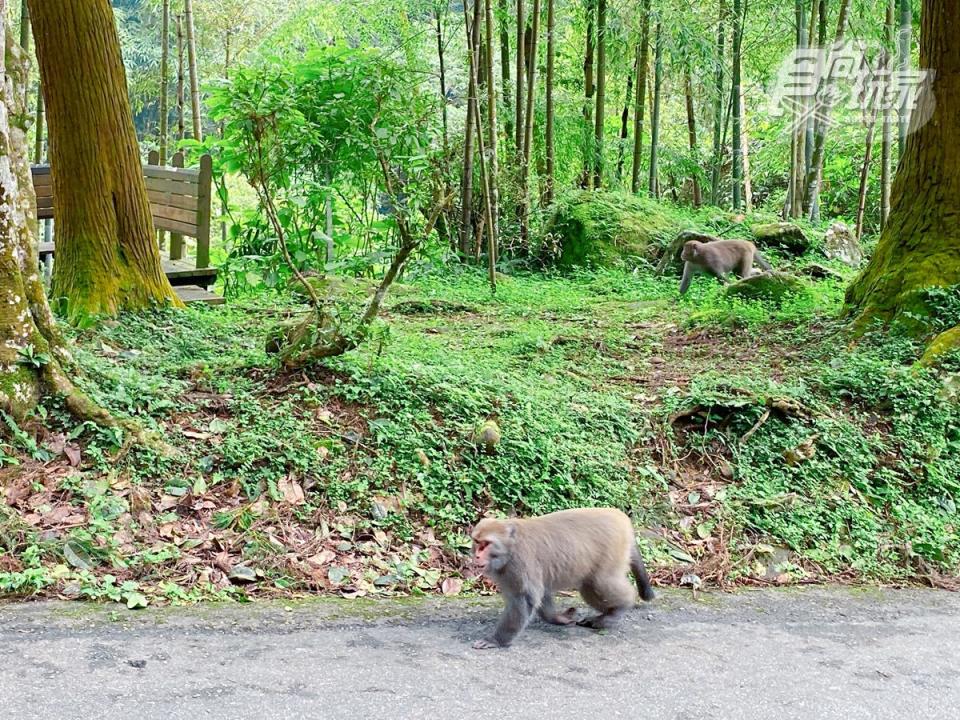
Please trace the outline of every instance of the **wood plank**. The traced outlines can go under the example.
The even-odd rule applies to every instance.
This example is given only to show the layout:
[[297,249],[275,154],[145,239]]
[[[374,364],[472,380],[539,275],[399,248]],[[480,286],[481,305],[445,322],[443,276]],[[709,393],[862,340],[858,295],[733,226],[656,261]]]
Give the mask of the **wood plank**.
[[54,219],[54,211],[52,207],[50,208],[38,208],[37,212],[37,216],[39,220]]
[[34,176],[46,175],[50,175],[50,165],[31,165],[31,171]]
[[148,178],[162,178],[169,179],[181,182],[189,182],[195,184],[199,183],[199,171],[192,169],[183,169],[152,165],[146,165],[144,168],[144,175]]
[[176,207],[172,207],[161,204],[155,204],[151,203],[151,212],[155,220],[159,218],[163,218],[167,220],[191,224],[197,224],[197,214],[195,209],[184,209]]
[[189,210],[196,212],[197,204],[198,200],[196,196],[176,194],[152,190],[148,188],[147,192],[149,200],[152,204],[169,206]]
[[53,196],[41,196],[37,195],[37,209],[48,209],[53,208]]
[[174,288],[177,295],[184,303],[199,303],[211,305],[222,305],[226,302],[225,298],[205,289],[195,285],[185,285]]
[[161,216],[160,217],[154,216],[154,227],[175,233],[192,237],[196,237],[197,233],[197,226],[193,224],[169,219]]
[[165,192],[196,197],[199,191],[196,183],[176,181],[171,179],[146,177],[145,182],[147,189],[160,192]]
[[48,255],[52,255],[54,251],[54,242],[40,242],[39,245],[39,253],[41,256]]
[[33,175],[32,180],[35,188],[43,188],[52,189],[52,176],[49,174],[41,174],[39,175]]

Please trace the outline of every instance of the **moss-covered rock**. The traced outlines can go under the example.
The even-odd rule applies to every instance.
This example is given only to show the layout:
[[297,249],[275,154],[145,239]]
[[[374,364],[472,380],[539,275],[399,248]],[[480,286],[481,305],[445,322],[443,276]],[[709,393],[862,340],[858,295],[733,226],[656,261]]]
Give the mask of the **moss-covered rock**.
[[605,267],[617,265],[627,258],[641,258],[652,260],[660,254],[663,248],[686,222],[669,206],[655,202],[643,196],[617,192],[593,191],[579,191],[568,194],[559,200],[539,239],[539,254],[561,268],[584,267]]
[[960,325],[939,334],[930,342],[921,358],[920,363],[926,367],[938,365],[943,358],[956,352],[960,352]]
[[762,223],[751,226],[755,244],[760,248],[777,248],[794,255],[802,255],[813,249],[815,244],[804,232],[800,227],[791,223],[776,222],[772,223]]
[[728,297],[756,300],[765,300],[777,303],[782,302],[787,296],[809,292],[808,288],[802,279],[790,274],[779,272],[757,274],[738,281],[726,287],[723,293]]

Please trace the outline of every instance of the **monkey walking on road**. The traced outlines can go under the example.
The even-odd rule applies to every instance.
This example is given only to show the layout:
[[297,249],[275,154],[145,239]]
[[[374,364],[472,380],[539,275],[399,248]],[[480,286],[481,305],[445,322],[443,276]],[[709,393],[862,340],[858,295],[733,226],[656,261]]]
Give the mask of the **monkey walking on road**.
[[681,255],[684,265],[683,274],[680,286],[680,295],[687,291],[694,274],[708,273],[725,283],[727,274],[733,272],[742,279],[752,275],[754,259],[765,272],[771,272],[772,268],[765,258],[759,253],[753,243],[745,240],[717,240],[706,243],[691,241],[685,243]]
[[[632,524],[625,514],[615,509],[588,508],[562,511],[534,518],[504,520],[482,519],[472,531],[475,562],[483,574],[496,584],[506,600],[506,607],[492,635],[475,643],[473,648],[482,649],[508,646],[523,629],[536,611],[545,622],[560,625],[576,624],[596,629],[612,628],[636,602],[637,592],[646,601],[652,600],[654,595],[646,569],[636,546]],[[553,596],[556,591],[576,589],[597,614],[578,621],[575,607],[561,613],[555,609]],[[628,570],[635,576],[636,590],[627,579]]]

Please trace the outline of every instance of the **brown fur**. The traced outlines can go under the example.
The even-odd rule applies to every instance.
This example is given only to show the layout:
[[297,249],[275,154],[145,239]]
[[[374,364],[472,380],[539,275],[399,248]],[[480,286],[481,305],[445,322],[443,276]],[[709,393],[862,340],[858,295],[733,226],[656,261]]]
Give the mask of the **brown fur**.
[[[485,576],[494,581],[506,598],[507,606],[492,637],[474,645],[480,648],[507,646],[523,628],[535,609],[545,621],[557,624],[571,624],[575,618],[575,612],[557,613],[553,605],[553,593],[559,590],[579,590],[584,600],[599,613],[579,623],[599,629],[613,626],[636,601],[638,588],[644,600],[651,600],[653,595],[648,576],[636,547],[632,524],[625,514],[616,509],[589,508],[563,511],[535,518],[506,520],[482,519],[472,531],[476,561]],[[637,585],[637,590],[627,580],[627,571],[633,571]]]
[[706,272],[726,283],[726,276],[733,271],[740,278],[749,277],[752,273],[754,260],[766,271],[772,271],[771,267],[764,257],[759,253],[753,243],[745,240],[720,240],[704,243],[695,240],[685,243],[680,257],[685,262],[679,293],[684,294],[692,281],[693,275]]

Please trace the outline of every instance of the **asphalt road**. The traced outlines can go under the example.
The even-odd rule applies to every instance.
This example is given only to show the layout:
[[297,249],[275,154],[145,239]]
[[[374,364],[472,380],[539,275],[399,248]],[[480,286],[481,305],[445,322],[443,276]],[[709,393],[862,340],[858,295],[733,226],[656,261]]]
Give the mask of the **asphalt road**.
[[706,595],[695,601],[687,593],[671,592],[632,612],[621,629],[604,635],[583,629],[532,625],[510,650],[474,651],[469,646],[496,619],[498,600],[413,603],[321,601],[295,605],[207,606],[128,612],[73,603],[0,604],[0,718],[13,720],[259,718],[528,718],[735,719],[960,719],[960,595],[931,591],[854,590],[837,588]]

